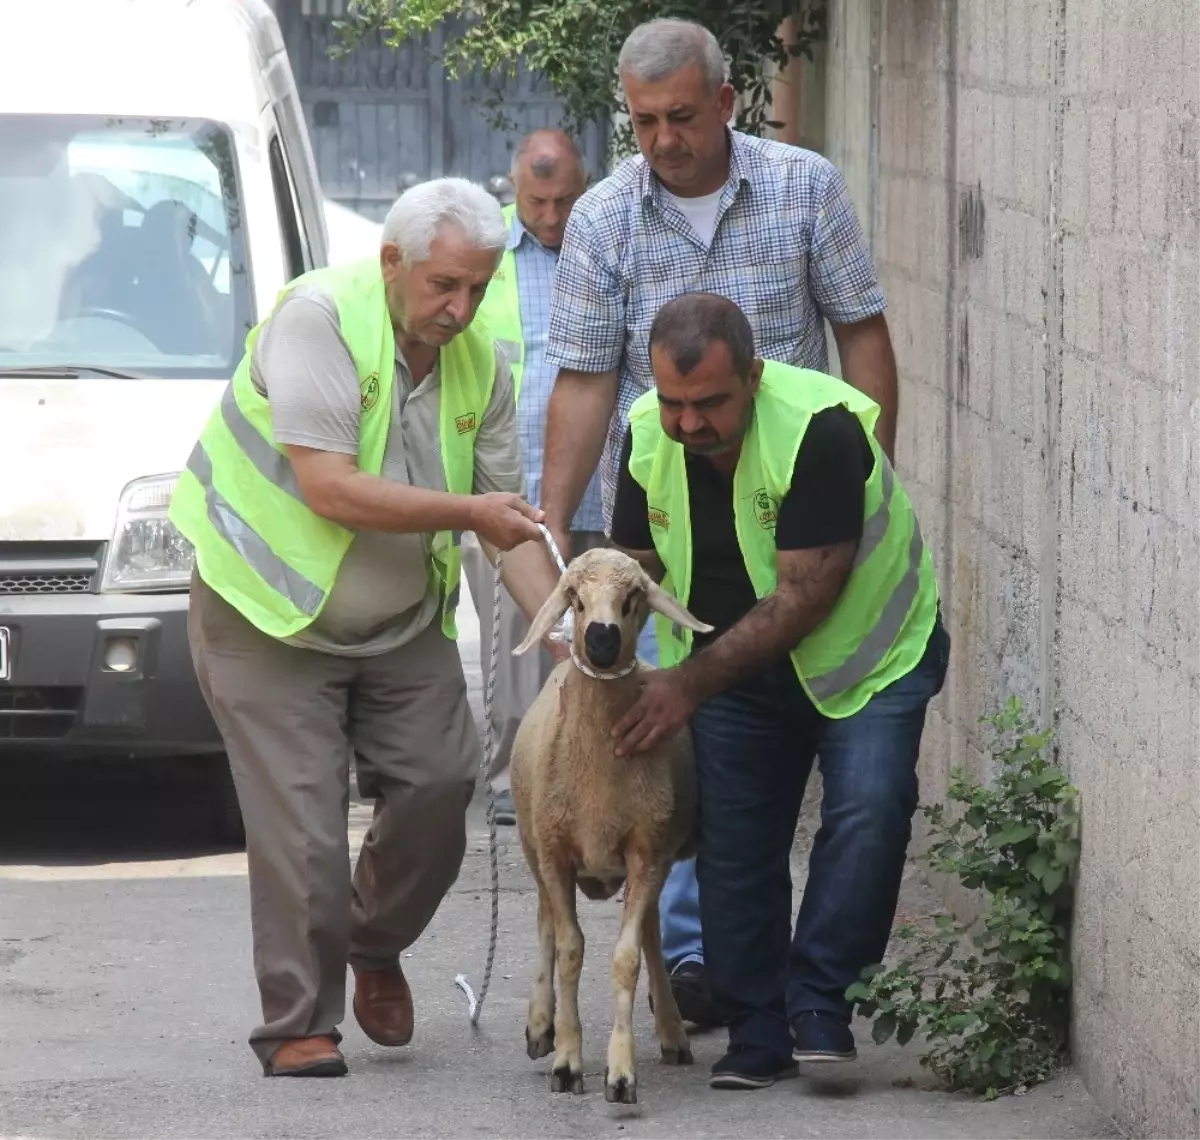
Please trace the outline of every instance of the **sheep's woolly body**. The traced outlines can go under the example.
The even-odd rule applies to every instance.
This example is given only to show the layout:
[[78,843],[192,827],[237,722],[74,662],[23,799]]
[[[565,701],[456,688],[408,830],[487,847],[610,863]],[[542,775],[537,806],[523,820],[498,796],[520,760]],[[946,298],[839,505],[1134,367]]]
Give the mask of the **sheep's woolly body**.
[[[525,853],[539,859],[562,860],[573,865],[587,896],[610,897],[625,879],[625,854],[631,847],[647,859],[689,857],[693,840],[696,796],[690,733],[682,732],[650,752],[615,757],[611,730],[637,699],[640,675],[650,668],[640,662],[628,677],[613,681],[590,679],[568,662],[560,663],[527,713],[514,742],[511,765],[512,792],[519,815],[536,822],[537,850]],[[598,880],[609,889],[597,896],[585,880]]]
[[[554,1051],[552,1089],[581,1093],[584,1073],[577,997],[584,942],[576,916],[576,886],[590,899],[610,898],[626,883],[624,912],[612,963],[616,1008],[605,1079],[607,1100],[637,1102],[632,1015],[633,996],[644,951],[662,1058],[669,1063],[691,1063],[691,1052],[662,958],[658,913],[658,897],[672,863],[693,853],[696,813],[696,791],[690,730],[686,728],[647,752],[616,757],[612,729],[636,702],[647,666],[634,660],[638,634],[652,607],[695,630],[708,630],[653,582],[636,562],[616,550],[591,550],[574,560],[535,619],[518,653],[536,644],[570,606],[575,610],[573,653],[609,678],[590,677],[571,662],[560,662],[525,715],[514,741],[509,768],[521,844],[538,885],[539,960],[529,1004],[527,1051],[534,1059]],[[602,634],[593,644],[608,646],[608,660],[599,661],[595,646],[589,655],[589,628]],[[613,627],[620,631],[620,647],[613,659]],[[556,1002],[553,977],[557,967],[560,1002]],[[629,675],[613,676],[632,664]]]

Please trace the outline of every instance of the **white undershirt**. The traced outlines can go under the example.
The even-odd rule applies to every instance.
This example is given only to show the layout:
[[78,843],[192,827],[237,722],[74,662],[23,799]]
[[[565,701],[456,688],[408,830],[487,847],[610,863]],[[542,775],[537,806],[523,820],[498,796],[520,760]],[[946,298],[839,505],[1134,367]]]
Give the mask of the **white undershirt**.
[[672,194],[664,189],[661,190],[663,197],[674,205],[685,217],[704,246],[710,246],[715,229],[717,212],[723,187],[710,194],[697,197],[680,197]]

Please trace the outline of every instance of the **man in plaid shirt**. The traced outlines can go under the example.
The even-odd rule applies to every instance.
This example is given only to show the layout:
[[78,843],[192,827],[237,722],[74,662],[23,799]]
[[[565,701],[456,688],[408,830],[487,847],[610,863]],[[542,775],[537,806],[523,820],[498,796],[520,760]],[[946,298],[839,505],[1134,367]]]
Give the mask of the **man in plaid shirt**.
[[[760,357],[828,372],[825,320],[832,326],[845,379],[881,405],[876,437],[892,458],[897,407],[895,362],[884,313],[885,301],[846,186],[838,170],[818,154],[730,130],[734,98],[718,43],[702,25],[680,20],[656,20],[640,26],[626,40],[618,64],[630,118],[641,151],[579,199],[568,222],[555,282],[546,365],[558,369],[547,417],[541,506],[563,552],[569,551],[569,525],[598,466],[602,477],[605,530],[610,533],[617,476],[629,407],[653,383],[648,346],[650,324],[663,304],[686,292],[711,292],[731,298],[749,318]],[[706,979],[694,859],[675,866],[662,892],[661,909],[663,947],[682,1016],[700,1024],[719,1024],[724,1018],[711,998]],[[644,659],[657,661],[650,622],[638,647]]]

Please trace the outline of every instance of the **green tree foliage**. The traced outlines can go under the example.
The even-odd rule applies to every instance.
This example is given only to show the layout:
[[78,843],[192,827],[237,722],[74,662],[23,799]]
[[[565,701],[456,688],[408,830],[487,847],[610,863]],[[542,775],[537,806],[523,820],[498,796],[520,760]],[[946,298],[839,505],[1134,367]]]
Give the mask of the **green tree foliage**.
[[[392,48],[443,25],[448,31],[442,62],[454,78],[476,69],[501,78],[514,75],[519,59],[549,82],[565,106],[564,128],[577,133],[591,122],[604,121],[623,109],[615,63],[626,35],[641,22],[671,15],[701,22],[715,34],[729,61],[730,81],[741,98],[736,127],[753,134],[775,125],[770,118],[770,67],[782,67],[794,56],[812,57],[813,45],[825,35],[825,0],[547,0],[352,0],[347,18],[339,23],[339,52],[349,51],[367,35],[379,31]],[[497,87],[481,101],[496,127],[512,127]],[[616,133],[616,153],[631,153],[633,140],[627,126]],[[788,17],[793,31],[784,39],[778,33]]]

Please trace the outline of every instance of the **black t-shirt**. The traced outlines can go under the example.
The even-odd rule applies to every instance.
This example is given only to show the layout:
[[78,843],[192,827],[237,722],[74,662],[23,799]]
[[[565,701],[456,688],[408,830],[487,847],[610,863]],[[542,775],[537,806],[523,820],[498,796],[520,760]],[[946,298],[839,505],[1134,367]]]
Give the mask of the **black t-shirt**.
[[[860,422],[854,414],[841,405],[817,413],[809,423],[796,458],[791,485],[779,506],[775,536],[777,550],[807,549],[858,539],[862,534],[864,485],[873,467],[872,452]],[[688,608],[695,617],[715,627],[713,635],[695,635],[694,646],[698,648],[740,620],[757,602],[737,541],[734,519],[733,482],[704,457],[685,453],[692,530],[693,568]],[[653,548],[645,492],[628,471],[633,437],[626,430],[610,534],[615,545],[644,552]]]

